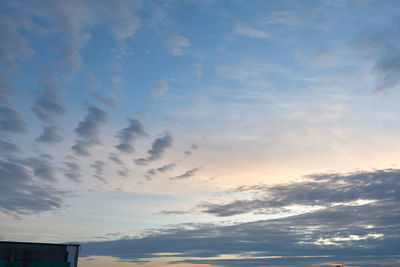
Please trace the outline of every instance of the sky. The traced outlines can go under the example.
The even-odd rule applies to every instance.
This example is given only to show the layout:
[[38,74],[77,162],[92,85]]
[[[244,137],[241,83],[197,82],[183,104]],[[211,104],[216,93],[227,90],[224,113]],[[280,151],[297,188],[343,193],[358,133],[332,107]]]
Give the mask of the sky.
[[393,0],[250,1],[232,0],[114,0],[2,0],[0,8],[0,240],[60,243],[75,242],[81,244],[79,266],[153,267],[298,266],[400,266],[400,2]]

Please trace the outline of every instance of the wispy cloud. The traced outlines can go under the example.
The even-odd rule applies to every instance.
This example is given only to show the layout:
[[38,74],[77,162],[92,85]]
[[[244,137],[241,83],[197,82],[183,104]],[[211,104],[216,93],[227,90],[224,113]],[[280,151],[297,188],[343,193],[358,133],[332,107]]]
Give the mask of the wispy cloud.
[[165,77],[164,79],[160,79],[155,85],[152,91],[152,95],[157,97],[163,95],[168,89],[168,81]]
[[177,176],[169,178],[172,180],[176,180],[185,179],[189,178],[193,176],[199,171],[203,168],[200,167],[199,167],[186,171],[184,174]]
[[244,24],[239,23],[235,25],[234,30],[234,34],[239,35],[240,35],[252,38],[260,38],[264,39],[265,38],[269,38],[269,34],[265,31],[260,30]]
[[183,55],[183,49],[190,46],[191,45],[189,39],[180,35],[172,35],[168,37],[167,42],[167,46],[169,47],[169,51],[172,55],[179,56]]

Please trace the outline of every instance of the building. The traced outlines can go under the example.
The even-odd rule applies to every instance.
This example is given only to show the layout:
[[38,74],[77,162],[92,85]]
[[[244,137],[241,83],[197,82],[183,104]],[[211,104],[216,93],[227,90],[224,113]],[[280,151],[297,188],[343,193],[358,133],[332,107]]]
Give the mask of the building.
[[0,241],[0,267],[77,267],[78,260],[78,256],[80,245],[76,244],[54,244],[42,243],[18,242]]

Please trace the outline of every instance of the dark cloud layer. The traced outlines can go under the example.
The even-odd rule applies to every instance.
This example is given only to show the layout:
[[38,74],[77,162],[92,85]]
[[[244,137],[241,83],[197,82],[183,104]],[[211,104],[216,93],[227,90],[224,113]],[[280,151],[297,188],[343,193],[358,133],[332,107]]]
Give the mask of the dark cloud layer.
[[100,144],[98,134],[102,125],[104,125],[107,121],[109,116],[106,112],[99,108],[94,106],[88,106],[88,112],[83,121],[79,122],[78,126],[74,130],[80,139],[76,140],[74,144],[71,149],[78,155],[88,156],[90,155],[88,149],[91,145]]
[[119,151],[127,153],[131,153],[135,151],[133,146],[132,145],[133,141],[137,138],[140,137],[147,136],[143,129],[143,125],[139,120],[133,119],[128,119],[128,126],[120,131],[121,132],[118,132],[117,136],[120,142],[116,147]]
[[[391,266],[398,266],[398,245],[400,241],[400,170],[384,170],[372,172],[364,172],[348,175],[331,174],[309,176],[310,181],[270,187],[266,186],[246,187],[239,188],[240,191],[253,192],[257,195],[267,194],[266,208],[292,204],[313,205],[322,205],[320,209],[277,219],[263,220],[226,226],[207,224],[186,224],[159,230],[141,238],[130,239],[126,238],[119,240],[83,244],[82,254],[86,256],[100,255],[117,257],[128,260],[144,260],[148,258],[161,257],[160,254],[174,253],[174,257],[182,256],[184,260],[175,263],[188,262],[198,264],[214,264],[218,266],[310,266],[314,264],[320,266],[330,266],[327,264],[356,264],[364,266],[376,266],[380,262],[384,262]],[[238,255],[244,258],[202,259],[204,257],[217,257],[222,254]],[[373,199],[376,201],[366,204],[347,204],[356,199]],[[267,258],[271,256],[282,256],[279,258]],[[226,206],[228,211],[233,207]],[[254,210],[253,206],[248,208]]]
[[357,173],[346,176],[333,174],[327,175],[314,175],[308,176],[308,181],[286,185],[271,186],[263,186],[241,187],[237,191],[254,192],[258,193],[257,197],[251,200],[236,200],[230,203],[222,204],[202,204],[203,212],[212,214],[218,216],[229,216],[254,212],[257,213],[270,213],[277,209],[284,209],[292,205],[321,206],[328,206],[336,203],[356,201],[360,199],[369,200],[388,198],[395,198],[400,186],[400,173],[396,170],[387,170],[371,173]]
[[148,151],[149,156],[146,158],[140,158],[135,160],[135,163],[139,165],[147,165],[149,161],[150,162],[161,158],[167,148],[171,147],[172,143],[172,137],[170,133],[166,133],[165,135],[156,139],[155,140],[152,144],[152,148]]

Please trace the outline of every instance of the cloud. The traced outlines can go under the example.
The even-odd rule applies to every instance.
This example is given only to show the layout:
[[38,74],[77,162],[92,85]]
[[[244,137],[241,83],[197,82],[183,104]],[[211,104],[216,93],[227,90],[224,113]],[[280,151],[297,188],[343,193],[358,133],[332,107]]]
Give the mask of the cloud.
[[[12,215],[33,214],[37,214],[41,212],[58,209],[62,207],[64,198],[68,195],[68,192],[59,190],[45,183],[41,180],[35,179],[26,168],[23,164],[14,161],[10,159],[0,159],[0,210],[5,213]],[[45,170],[47,167],[43,169],[41,165],[31,161],[31,164],[37,172],[38,176],[50,178],[49,173]]]
[[137,3],[133,2],[113,1],[105,2],[105,7],[110,14],[114,21],[114,22],[111,26],[111,31],[114,36],[118,39],[122,40],[133,36],[140,27],[140,21],[138,17],[133,15],[132,10],[136,10],[140,8],[140,7]]
[[147,165],[148,162],[154,161],[161,158],[167,148],[171,147],[172,143],[172,137],[169,132],[165,134],[165,135],[154,140],[152,144],[152,148],[148,151],[149,156],[146,158],[142,158],[135,160],[135,163],[139,165]]
[[378,61],[374,69],[379,78],[378,84],[375,92],[384,92],[390,90],[396,90],[400,89],[400,57],[398,54],[400,50],[394,53],[393,51],[389,52],[389,53]]
[[50,76],[42,81],[42,85],[45,89],[41,92],[37,92],[37,98],[31,110],[41,121],[49,123],[49,122],[53,122],[54,117],[65,114],[66,110],[62,101],[60,94],[61,91],[59,90],[60,84],[55,76]]
[[269,34],[265,31],[260,30],[243,24],[239,23],[235,25],[234,30],[234,34],[239,35],[241,35],[252,38],[269,38]]
[[74,130],[77,134],[80,139],[75,141],[75,143],[72,147],[72,149],[75,153],[79,155],[88,156],[89,154],[88,148],[93,145],[100,143],[98,136],[101,126],[107,122],[108,118],[108,114],[100,108],[93,106],[88,106],[88,112],[83,121],[79,122],[78,126]]
[[[269,194],[268,199],[289,204],[294,201],[298,204],[311,203],[315,205],[326,205],[326,208],[301,213],[275,219],[267,219],[244,223],[236,223],[229,225],[203,224],[184,224],[167,227],[138,238],[124,238],[119,240],[83,243],[82,256],[111,256],[127,260],[136,260],[156,258],[172,253],[180,259],[170,263],[212,264],[218,266],[328,266],[328,262],[344,265],[354,265],[373,266],[383,262],[387,263],[391,266],[397,266],[397,245],[400,240],[400,231],[398,225],[400,218],[400,170],[381,170],[379,171],[354,173],[349,175],[333,174],[323,174],[308,176],[309,181],[273,186],[254,186],[237,188],[239,192],[254,193],[258,196]],[[375,201],[362,204],[351,204],[347,202],[355,199],[375,199]],[[282,204],[269,204],[274,206]]]
[[4,74],[0,73],[0,103],[4,104],[8,104],[8,102],[7,98],[13,94],[16,89],[11,86],[9,80]]
[[20,34],[19,30],[31,30],[33,22],[29,19],[20,5],[14,1],[3,1],[2,5],[3,11],[0,17],[0,36],[2,36],[2,42],[0,42],[0,64],[4,66],[7,69],[14,69],[16,66],[16,61],[19,59],[25,60],[32,56],[34,53],[33,49],[29,46],[29,41]]
[[57,181],[56,177],[56,173],[55,169],[51,163],[45,158],[47,157],[30,157],[24,161],[26,165],[30,167],[31,168],[34,175],[35,176],[50,182],[55,182]]
[[75,182],[81,182],[81,180],[80,178],[82,177],[81,173],[81,169],[79,165],[77,163],[71,162],[64,162],[64,164],[66,167],[66,169],[64,171],[64,175],[68,178]]
[[95,174],[92,176],[105,183],[106,183],[106,181],[103,177],[104,172],[105,162],[97,160],[93,164],[89,165],[95,170]]
[[108,97],[102,94],[98,93],[91,93],[92,97],[93,97],[99,102],[106,105],[108,107],[114,110],[118,109],[117,108],[117,105],[115,101],[110,97],[108,95]]
[[184,151],[184,154],[189,156],[192,155],[192,151],[199,149],[197,148],[199,147],[195,144],[192,144],[191,148],[189,149],[191,150],[188,150]]
[[129,170],[127,169],[121,169],[123,170],[118,170],[117,173],[118,175],[123,177],[127,177],[129,173]]
[[173,170],[176,166],[176,164],[175,163],[171,163],[158,168],[155,168],[149,169],[145,175],[145,178],[149,180],[151,180],[152,177],[159,173],[164,173],[170,170]]
[[120,158],[119,158],[117,154],[111,153],[110,153],[108,158],[112,161],[119,165],[123,165],[123,163]]
[[295,183],[287,185],[241,187],[237,189],[240,192],[254,192],[258,193],[257,198],[250,200],[236,200],[232,202],[224,204],[202,204],[203,212],[219,216],[229,216],[250,213],[265,213],[269,214],[276,209],[284,209],[294,205],[314,206],[329,207],[338,203],[344,203],[355,202],[361,200],[373,200],[385,198],[386,199],[396,198],[395,195],[396,190],[391,190],[389,186],[383,185],[399,186],[400,171],[394,170],[384,170],[369,173],[364,172],[347,175],[332,174],[326,175],[313,175],[307,176],[308,180],[304,182]]
[[21,152],[21,150],[18,146],[13,143],[6,141],[0,140],[0,154],[2,154],[7,155],[16,153]]
[[26,125],[22,116],[20,113],[11,107],[4,106],[0,106],[0,132],[7,133],[23,133],[27,132]]
[[158,81],[157,82],[154,87],[152,93],[152,95],[156,97],[159,96],[163,95],[168,89],[168,82],[165,78]]
[[59,128],[56,126],[47,126],[43,128],[43,131],[39,137],[35,139],[37,142],[48,143],[55,143],[63,141],[63,137],[59,135]]
[[97,89],[101,87],[101,83],[100,82],[93,74],[94,73],[90,73],[87,75],[87,79],[90,89],[93,90]]
[[169,49],[170,54],[174,55],[179,56],[183,54],[182,49],[191,45],[189,40],[185,37],[178,35],[172,35],[168,37],[167,41],[167,45]]
[[192,177],[196,174],[196,172],[200,171],[202,168],[200,167],[198,167],[187,171],[183,174],[178,176],[172,177],[169,179],[174,180],[184,179]]
[[120,131],[119,133],[118,131],[117,138],[118,138],[120,142],[116,147],[119,151],[127,153],[131,153],[135,151],[133,146],[132,145],[133,141],[139,137],[143,137],[148,135],[144,132],[143,125],[139,120],[133,119],[128,119],[128,126]]

